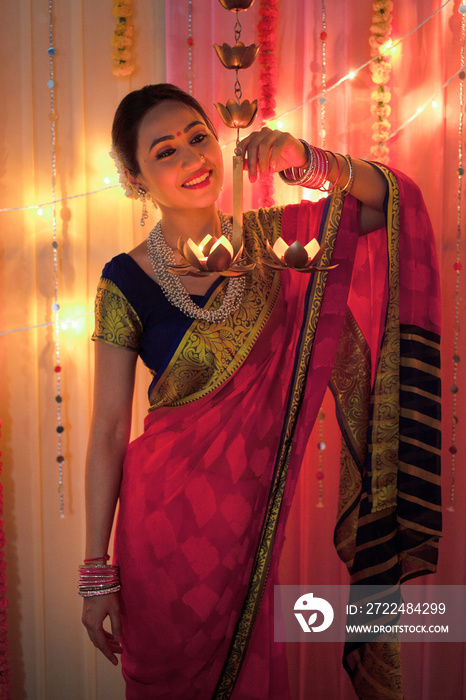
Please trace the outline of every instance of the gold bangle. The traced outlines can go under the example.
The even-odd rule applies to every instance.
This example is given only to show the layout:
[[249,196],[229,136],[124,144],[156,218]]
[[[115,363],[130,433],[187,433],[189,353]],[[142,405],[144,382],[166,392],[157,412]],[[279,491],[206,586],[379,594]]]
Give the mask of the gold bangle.
[[350,154],[344,155],[339,153],[335,155],[341,155],[344,159],[348,166],[349,172],[348,180],[344,187],[340,188],[340,192],[345,196],[349,194],[353,185],[354,179],[354,168],[352,160]]

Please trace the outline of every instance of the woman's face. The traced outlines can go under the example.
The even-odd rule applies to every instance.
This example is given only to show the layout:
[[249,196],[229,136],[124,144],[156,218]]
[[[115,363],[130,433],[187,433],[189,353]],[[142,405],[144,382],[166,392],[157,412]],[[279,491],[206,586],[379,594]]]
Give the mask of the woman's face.
[[180,102],[165,101],[147,112],[140,125],[137,155],[140,171],[137,181],[155,200],[163,213],[170,209],[190,209],[211,206],[218,199],[223,183],[223,160],[220,145],[199,114]]

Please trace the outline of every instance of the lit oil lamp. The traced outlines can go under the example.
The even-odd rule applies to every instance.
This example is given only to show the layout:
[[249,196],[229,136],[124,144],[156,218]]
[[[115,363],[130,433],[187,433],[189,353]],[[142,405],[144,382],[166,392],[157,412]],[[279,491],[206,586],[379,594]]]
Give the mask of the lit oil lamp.
[[168,270],[173,274],[182,275],[203,276],[218,272],[223,276],[235,277],[244,275],[254,268],[255,263],[245,264],[242,258],[243,248],[242,242],[236,250],[230,241],[223,235],[217,238],[208,234],[198,245],[190,238],[186,242],[180,238],[177,247],[185,262],[178,265],[169,266]]
[[298,240],[288,246],[282,238],[278,238],[272,247],[267,240],[266,247],[271,259],[261,261],[267,266],[279,270],[291,269],[305,273],[312,273],[320,271],[327,271],[335,268],[339,265],[323,266],[317,266],[325,251],[325,244],[321,247],[317,240],[313,239],[303,246]]

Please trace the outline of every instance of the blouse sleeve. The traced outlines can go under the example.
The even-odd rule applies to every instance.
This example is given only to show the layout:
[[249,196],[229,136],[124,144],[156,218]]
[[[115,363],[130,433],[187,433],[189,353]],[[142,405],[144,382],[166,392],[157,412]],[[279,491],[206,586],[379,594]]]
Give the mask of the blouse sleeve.
[[115,283],[105,278],[100,278],[95,303],[95,329],[91,340],[100,340],[114,346],[139,352],[140,342],[143,330],[142,324],[135,310]]

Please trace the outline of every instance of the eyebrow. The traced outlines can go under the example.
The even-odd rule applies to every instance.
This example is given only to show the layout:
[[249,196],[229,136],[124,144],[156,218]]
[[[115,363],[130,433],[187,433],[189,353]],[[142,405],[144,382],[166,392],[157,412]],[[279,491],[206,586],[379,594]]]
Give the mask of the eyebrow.
[[[163,141],[169,140],[173,140],[175,137],[172,135],[167,135],[154,139],[149,148],[149,152],[159,143]],[[199,120],[195,120],[187,125],[184,129],[184,133],[189,132],[194,126],[201,125],[206,126],[203,122]]]

